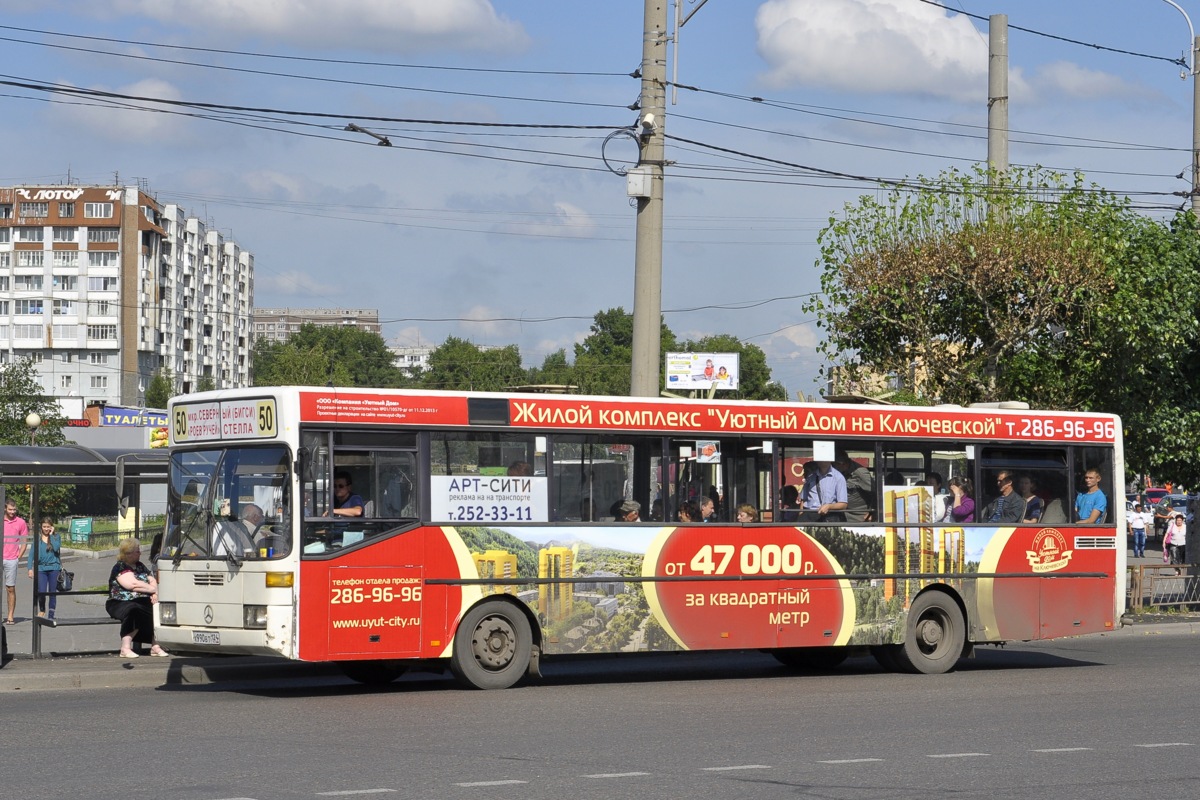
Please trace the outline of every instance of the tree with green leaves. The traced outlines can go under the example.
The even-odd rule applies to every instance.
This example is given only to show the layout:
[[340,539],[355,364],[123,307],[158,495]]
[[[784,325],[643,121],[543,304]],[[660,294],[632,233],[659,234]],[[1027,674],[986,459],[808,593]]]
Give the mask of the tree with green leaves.
[[256,386],[291,385],[323,385],[369,387],[395,387],[404,385],[408,382],[395,363],[394,355],[379,334],[349,326],[321,326],[306,324],[285,341],[256,340],[253,348],[252,383]]
[[766,355],[757,345],[742,342],[737,337],[727,334],[718,334],[700,338],[695,341],[686,341],[679,345],[680,352],[703,353],[734,353],[739,355],[739,371],[738,390],[734,392],[719,391],[717,397],[732,397],[741,399],[787,401],[787,390],[780,384],[771,380],[771,370],[767,364]]
[[164,373],[161,369],[153,375],[144,395],[144,400],[146,408],[165,409],[169,401],[175,394],[174,376],[168,371]]
[[428,367],[421,376],[421,385],[426,389],[476,391],[502,391],[528,382],[528,374],[522,366],[518,347],[514,345],[498,348],[482,348],[468,341],[451,336],[444,343],[433,350],[428,360]]
[[576,378],[574,366],[568,362],[564,348],[546,355],[541,366],[530,369],[529,374],[529,384],[546,385],[569,386],[576,385]]
[[1011,169],[1006,175],[946,173],[914,191],[895,189],[886,199],[863,198],[821,233],[824,295],[808,303],[827,335],[821,350],[832,363],[875,374],[898,373],[915,378],[919,398],[965,403],[980,400],[1025,400],[1035,407],[1111,412],[1122,416],[1127,471],[1200,486],[1200,233],[1190,211],[1163,222],[1138,215],[1126,201],[1099,189],[1040,170]]
[[[42,420],[34,440],[37,446],[58,446],[67,442],[62,427],[64,422],[58,404],[44,393],[31,359],[22,359],[0,367],[0,445],[30,445],[30,432],[25,422],[31,413],[37,413]],[[39,488],[39,513],[61,516],[67,513],[73,493],[73,485],[46,485]],[[6,497],[15,501],[19,508],[29,513],[30,490],[27,484],[4,483]],[[37,520],[30,520],[32,530]]]
[[1006,368],[1016,360],[1052,350],[1063,332],[1078,329],[1112,289],[1111,263],[1123,256],[1129,214],[1128,203],[1104,191],[1044,170],[1013,168],[1004,173],[948,171],[917,188],[895,188],[884,198],[864,197],[820,233],[823,292],[805,305],[826,332],[820,351],[833,363],[845,366],[852,377],[859,369],[915,376],[917,393],[949,403],[1012,398]]
[[63,420],[58,404],[50,397],[46,395],[39,381],[38,374],[30,359],[20,359],[10,364],[0,365],[0,444],[11,445],[29,445],[30,433],[26,425],[26,419],[30,413],[38,413],[43,423],[37,432],[36,441],[39,446],[58,446],[66,441],[62,430]]
[[[575,345],[575,367],[576,383],[584,394],[629,396],[631,384],[633,325],[632,315],[624,311],[622,306],[596,313],[590,329],[591,333],[582,342]],[[661,354],[676,350],[676,336],[664,322],[661,327]],[[660,362],[659,374],[661,388],[663,368]]]

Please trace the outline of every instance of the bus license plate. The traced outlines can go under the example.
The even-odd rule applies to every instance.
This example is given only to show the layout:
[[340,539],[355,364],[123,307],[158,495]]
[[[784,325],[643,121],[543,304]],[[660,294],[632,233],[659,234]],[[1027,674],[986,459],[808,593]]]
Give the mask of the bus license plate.
[[213,645],[220,646],[220,632],[194,631],[192,635],[194,644]]

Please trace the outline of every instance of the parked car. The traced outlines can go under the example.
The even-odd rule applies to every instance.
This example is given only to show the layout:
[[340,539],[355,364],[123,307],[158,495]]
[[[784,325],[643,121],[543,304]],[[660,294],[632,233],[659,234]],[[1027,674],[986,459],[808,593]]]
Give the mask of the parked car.
[[1145,490],[1143,494],[1144,502],[1152,506],[1158,504],[1168,493],[1165,488],[1151,488]]

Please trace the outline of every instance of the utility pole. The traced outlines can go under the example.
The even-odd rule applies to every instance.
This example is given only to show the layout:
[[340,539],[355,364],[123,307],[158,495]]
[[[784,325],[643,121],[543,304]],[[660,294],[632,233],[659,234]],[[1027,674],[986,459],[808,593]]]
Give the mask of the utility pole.
[[1190,69],[1193,86],[1193,143],[1191,173],[1191,209],[1196,216],[1200,218],[1200,76],[1198,76],[1196,59],[1200,51],[1200,37],[1194,37],[1190,62]]
[[988,111],[988,166],[997,174],[1007,171],[1009,165],[1008,68],[1008,15],[998,14],[989,17]]
[[662,251],[665,139],[667,28],[667,0],[645,0],[639,114],[641,145],[639,166],[648,169],[650,178],[649,197],[638,197],[635,255],[635,273],[631,373],[631,397],[655,397],[659,395],[661,352]]

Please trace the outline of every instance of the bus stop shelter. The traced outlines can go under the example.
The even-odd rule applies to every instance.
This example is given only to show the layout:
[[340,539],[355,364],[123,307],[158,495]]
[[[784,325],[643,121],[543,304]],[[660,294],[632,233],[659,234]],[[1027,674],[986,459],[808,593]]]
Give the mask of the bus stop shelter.
[[[59,446],[0,446],[0,505],[7,498],[7,486],[20,485],[29,487],[30,506],[27,510],[31,549],[37,539],[40,489],[47,486],[72,486],[83,490],[76,496],[83,516],[112,516],[118,518],[132,516],[124,534],[143,540],[142,520],[145,503],[161,504],[165,510],[168,453],[164,450],[95,449],[74,444]],[[40,656],[41,623],[35,612],[32,639],[32,653],[35,658]],[[73,624],[71,619],[58,619],[55,626]],[[65,543],[70,541],[69,531],[59,529]],[[36,590],[33,609],[37,609]]]

